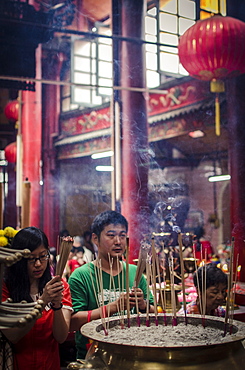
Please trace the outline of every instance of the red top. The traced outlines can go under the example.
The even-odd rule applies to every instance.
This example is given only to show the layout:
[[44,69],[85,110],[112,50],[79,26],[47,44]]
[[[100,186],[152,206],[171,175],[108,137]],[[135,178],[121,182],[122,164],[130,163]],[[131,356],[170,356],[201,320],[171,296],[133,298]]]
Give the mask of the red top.
[[[54,311],[46,306],[42,313],[42,317],[38,319],[31,330],[13,346],[14,352],[14,370],[60,370],[59,348],[58,343],[53,336],[52,329]],[[62,280],[64,285],[63,297],[62,302],[64,306],[72,307],[69,285],[66,281]],[[3,303],[9,296],[9,292],[4,284],[2,294],[2,299]]]
[[79,263],[77,259],[70,259],[72,260],[68,260],[67,264],[68,264],[70,271],[71,274],[76,268],[80,267],[84,264],[86,263],[84,262],[81,264]]
[[201,245],[201,250],[199,251],[197,251],[197,247],[195,243],[193,244],[193,248],[195,251],[195,258],[196,258],[200,261],[205,259],[205,256],[207,256],[207,260],[210,260],[213,254],[212,246],[211,246],[210,242],[205,240],[206,241],[200,241]]

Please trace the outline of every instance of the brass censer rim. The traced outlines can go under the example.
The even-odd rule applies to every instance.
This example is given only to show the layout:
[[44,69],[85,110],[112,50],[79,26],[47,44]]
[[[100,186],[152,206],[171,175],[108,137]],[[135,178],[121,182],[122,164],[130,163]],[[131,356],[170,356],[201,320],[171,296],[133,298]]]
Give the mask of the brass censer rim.
[[[178,349],[189,348],[198,348],[212,346],[223,345],[226,343],[233,343],[245,339],[245,323],[233,319],[232,326],[232,334],[227,334],[220,343],[210,341],[210,345],[199,344],[193,345],[179,345],[179,344],[161,347],[156,345],[142,346],[140,344],[135,347],[140,348],[157,348],[161,349],[174,348]],[[83,336],[98,342],[132,348],[133,346],[128,344],[112,342],[108,340],[104,341],[105,335],[103,334],[103,322],[99,319],[83,325],[80,330]],[[224,318],[205,315],[205,325],[222,330],[224,330]],[[200,315],[194,314],[196,315],[187,315],[188,321],[188,325],[192,325],[195,326],[203,324],[203,317]],[[167,325],[172,327],[172,314],[166,313],[159,313],[158,316],[159,325],[164,325],[165,319],[167,319]],[[115,326],[120,326],[120,318],[110,317],[105,320],[109,329]],[[137,315],[131,315],[130,320],[130,326],[138,326],[137,321]],[[185,319],[184,315],[177,315],[177,323],[185,323]],[[146,324],[146,314],[141,314],[140,318],[142,326]],[[151,326],[155,325],[155,314],[149,314]],[[125,319],[125,329],[127,326],[127,319]]]

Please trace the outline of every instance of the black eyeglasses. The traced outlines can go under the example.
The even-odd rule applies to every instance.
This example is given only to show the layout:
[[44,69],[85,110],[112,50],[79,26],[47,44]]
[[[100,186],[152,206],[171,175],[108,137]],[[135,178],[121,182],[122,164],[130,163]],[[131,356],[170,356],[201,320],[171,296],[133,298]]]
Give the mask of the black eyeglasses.
[[50,253],[48,252],[49,253],[45,253],[45,254],[38,257],[32,257],[28,258],[28,262],[32,264],[35,264],[37,260],[38,261],[39,259],[40,263],[41,263],[49,259],[50,257]]

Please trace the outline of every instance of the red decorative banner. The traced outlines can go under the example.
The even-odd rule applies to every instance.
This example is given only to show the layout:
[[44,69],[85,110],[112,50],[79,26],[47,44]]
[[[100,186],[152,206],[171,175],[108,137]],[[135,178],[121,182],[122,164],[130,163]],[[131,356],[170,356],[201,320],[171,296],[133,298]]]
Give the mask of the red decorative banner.
[[95,131],[111,127],[110,126],[110,107],[105,108],[91,111],[90,113],[79,115],[81,116],[71,118],[66,120],[61,123],[62,133],[66,135],[76,135],[88,132]]
[[151,93],[150,96],[148,106],[148,115],[152,116],[160,114],[182,108],[192,104],[203,100],[210,96],[209,88],[209,84],[194,80],[193,80],[188,82],[166,89],[164,94],[157,94]]
[[110,150],[111,148],[111,138],[107,136],[108,137],[102,137],[104,138],[99,137],[92,140],[87,140],[82,142],[69,144],[60,146],[58,152],[58,159],[64,159],[77,158],[90,155],[95,152],[97,151],[101,151]]
[[[193,129],[203,127],[204,123],[197,119],[195,115],[188,115],[188,107],[196,105],[195,111],[210,98],[209,84],[196,80],[192,80],[187,82],[165,89],[163,94],[150,93],[148,103],[148,116],[151,117],[148,130],[149,134],[149,141],[155,141],[180,135]],[[62,134],[67,137],[71,137],[77,135],[101,130],[110,127],[110,106],[96,110],[65,120],[61,123],[62,129]],[[101,137],[93,138],[88,138],[78,143],[72,143],[59,146],[58,153],[58,158],[60,159],[81,157],[92,154],[93,152],[101,150],[107,150],[111,148],[110,137],[103,137],[103,141]],[[181,113],[187,113],[187,115],[180,117]],[[156,116],[156,120],[154,120],[153,116]],[[166,112],[166,117],[163,116]]]

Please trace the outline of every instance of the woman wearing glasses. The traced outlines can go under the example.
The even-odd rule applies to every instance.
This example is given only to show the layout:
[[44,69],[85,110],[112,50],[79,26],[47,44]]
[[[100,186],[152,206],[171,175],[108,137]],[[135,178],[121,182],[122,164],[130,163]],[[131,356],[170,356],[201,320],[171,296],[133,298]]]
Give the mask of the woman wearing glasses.
[[30,302],[40,299],[44,302],[44,307],[41,318],[20,328],[13,328],[2,331],[13,344],[14,350],[14,370],[35,370],[60,370],[59,349],[58,344],[64,342],[67,337],[69,329],[72,308],[69,285],[58,276],[51,277],[49,261],[50,256],[47,236],[40,229],[33,227],[28,227],[19,231],[14,238],[12,244],[12,248],[21,250],[26,248],[30,250],[32,255],[27,259],[23,258],[20,261],[6,269],[2,297],[2,302],[9,298],[15,302],[19,302],[23,300]]

